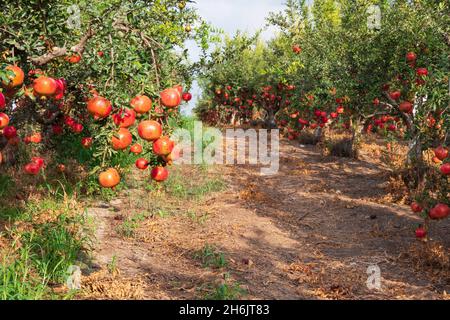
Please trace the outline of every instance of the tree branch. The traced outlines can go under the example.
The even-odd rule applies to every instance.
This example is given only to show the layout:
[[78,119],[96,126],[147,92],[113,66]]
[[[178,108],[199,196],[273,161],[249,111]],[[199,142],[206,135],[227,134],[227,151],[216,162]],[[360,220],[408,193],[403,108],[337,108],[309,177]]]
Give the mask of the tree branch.
[[[61,47],[54,47],[51,52],[50,52],[38,57],[33,57],[29,59],[34,65],[39,66],[44,65],[57,58],[64,56],[68,54],[69,50],[65,47],[59,48]],[[80,39],[79,43],[72,47],[70,51],[76,53],[81,54],[84,52],[86,45],[88,41],[95,33],[91,27],[89,26],[87,33]]]
[[387,92],[384,92],[384,96],[390,101],[390,104],[384,103],[384,104],[393,108],[398,112],[405,123],[410,130],[414,130],[414,132],[415,132],[413,124],[413,120],[410,115],[408,115],[405,113],[400,111],[400,110],[396,101],[391,98]]

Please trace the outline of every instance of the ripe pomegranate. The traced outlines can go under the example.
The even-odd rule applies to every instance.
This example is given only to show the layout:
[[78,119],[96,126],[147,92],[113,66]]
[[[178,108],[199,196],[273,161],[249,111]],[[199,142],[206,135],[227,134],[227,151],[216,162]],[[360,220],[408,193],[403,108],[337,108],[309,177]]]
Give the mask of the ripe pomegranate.
[[84,126],[82,124],[75,122],[71,127],[73,132],[78,134],[82,132],[84,130]]
[[6,104],[6,100],[4,95],[1,91],[0,93],[0,110],[3,110],[5,108]]
[[81,60],[81,55],[79,54],[73,54],[73,55],[66,57],[65,60],[72,64],[76,64],[80,62]]
[[446,148],[442,146],[441,146],[434,150],[434,152],[435,154],[438,159],[442,161],[446,159],[449,155],[449,150]]
[[99,181],[100,185],[104,188],[113,188],[119,184],[121,179],[119,174],[117,170],[113,168],[111,168],[99,174]]
[[149,163],[146,159],[142,158],[141,158],[137,160],[135,165],[136,165],[137,168],[141,170],[145,170],[149,167]]
[[373,104],[376,106],[380,105],[380,100],[377,98],[376,97],[373,101]]
[[449,176],[450,174],[450,163],[446,163],[441,166],[440,170],[443,175]]
[[64,95],[66,88],[66,83],[64,79],[62,77],[61,79],[57,79],[55,80],[57,85],[57,89],[56,90],[54,99],[57,100],[61,100],[64,96]]
[[132,126],[135,122],[136,118],[136,112],[133,110],[128,110],[128,109],[124,111],[121,111],[117,114],[113,115],[113,120],[116,125],[121,127],[122,128],[128,128]]
[[182,98],[185,102],[189,102],[192,98],[192,94],[188,92],[184,92],[186,93],[183,93]]
[[130,147],[130,152],[135,154],[138,155],[142,153],[143,151],[143,149],[141,145],[139,144],[134,144],[134,145]]
[[98,51],[97,54],[100,58],[104,56],[104,52],[102,51]]
[[75,119],[69,116],[67,116],[64,118],[64,122],[67,126],[71,127],[76,123]]
[[141,138],[148,141],[154,141],[160,138],[162,134],[162,127],[158,122],[150,120],[148,120],[140,123],[138,127],[138,133]]
[[420,239],[424,239],[427,235],[427,231],[422,227],[418,227],[420,228],[416,229],[415,233],[417,238]]
[[390,125],[389,125],[387,129],[389,129],[387,130],[393,132],[397,131],[397,129],[396,125],[392,124]]
[[425,68],[418,68],[416,72],[419,77],[423,77],[428,76],[428,70]]
[[3,130],[3,134],[5,138],[9,140],[9,139],[13,139],[13,138],[17,137],[17,129],[13,126],[6,126]]
[[430,211],[429,215],[431,219],[436,220],[447,218],[450,214],[450,208],[445,204],[439,204],[430,210]]
[[345,110],[343,106],[338,106],[336,112],[339,114],[344,114]]
[[148,97],[144,95],[139,95],[141,96],[137,96],[131,100],[130,104],[136,113],[140,114],[144,114],[150,111],[152,107],[152,100]]
[[31,158],[31,162],[32,162],[38,165],[40,169],[44,168],[45,164],[45,162],[43,158],[39,157],[33,157]]
[[309,125],[309,121],[301,118],[297,121],[302,125],[305,126]]
[[54,135],[61,135],[63,132],[63,127],[57,124],[53,124],[55,125],[52,125],[52,131]]
[[59,164],[57,167],[57,169],[60,173],[64,173],[66,169],[65,165],[63,164]]
[[110,101],[102,97],[97,96],[99,97],[95,97],[88,101],[87,106],[88,112],[93,116],[95,120],[103,119],[109,116],[112,110],[112,105]]
[[26,174],[31,175],[38,175],[41,168],[40,168],[39,164],[38,164],[34,162],[31,162],[24,166],[24,170]]
[[93,138],[91,137],[83,137],[81,141],[81,145],[86,149],[90,149],[92,146],[93,142]]
[[56,81],[52,78],[44,76],[40,76],[40,77],[34,80],[33,85],[34,92],[38,95],[41,96],[49,97],[55,95],[56,92],[58,88],[58,85]]
[[8,126],[10,120],[8,115],[4,113],[0,113],[0,130],[3,129]]
[[295,54],[300,54],[302,50],[302,48],[298,45],[293,45],[292,49]]
[[413,52],[408,52],[406,55],[406,59],[408,62],[412,62],[416,61],[417,57],[417,55]]
[[390,93],[389,94],[389,95],[392,100],[396,100],[400,99],[401,95],[401,92],[399,91],[394,91]]
[[167,137],[161,137],[161,138],[155,141],[153,145],[153,150],[156,155],[161,156],[166,156],[170,154],[173,151],[174,147],[174,142]]
[[334,112],[331,112],[330,115],[332,119],[334,119],[338,118],[338,113]]
[[123,150],[127,148],[131,145],[132,141],[132,136],[129,130],[125,128],[121,128],[118,132],[113,135],[112,140],[112,145],[114,150]]
[[33,143],[38,144],[42,142],[42,134],[39,132],[35,133],[33,133],[30,137],[30,142]]
[[162,104],[166,107],[170,108],[174,108],[179,106],[181,102],[181,95],[177,89],[173,88],[169,88],[161,92],[160,96]]
[[399,108],[401,112],[407,113],[411,113],[413,110],[413,106],[411,102],[405,101],[401,103],[400,102]]
[[23,85],[25,75],[21,68],[18,67],[13,65],[10,65],[5,68],[5,70],[13,71],[13,75],[12,75],[8,77],[9,81],[2,81],[3,86],[4,86],[9,89],[10,89],[21,86]]
[[413,202],[411,205],[411,208],[413,212],[417,213],[421,213],[423,211],[423,207],[419,204],[417,202]]
[[168,170],[164,167],[156,167],[152,169],[151,174],[152,179],[157,182],[162,182],[168,179],[169,174]]

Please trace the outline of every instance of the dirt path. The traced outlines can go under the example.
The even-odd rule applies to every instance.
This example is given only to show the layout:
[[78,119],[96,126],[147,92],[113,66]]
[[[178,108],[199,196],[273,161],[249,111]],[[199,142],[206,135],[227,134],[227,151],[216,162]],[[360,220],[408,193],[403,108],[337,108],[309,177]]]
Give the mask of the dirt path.
[[[281,146],[280,173],[274,176],[265,177],[259,176],[259,169],[251,166],[223,167],[213,170],[223,176],[229,186],[226,191],[216,193],[184,209],[192,213],[147,218],[139,228],[139,235],[129,240],[117,234],[117,227],[131,211],[126,196],[118,202],[89,210],[96,219],[98,243],[94,256],[100,266],[116,264],[128,290],[131,283],[139,284],[135,296],[124,294],[118,297],[136,297],[150,299],[200,299],[214,293],[214,288],[225,283],[232,298],[241,288],[247,292],[242,298],[247,299],[432,299],[448,298],[443,291],[449,292],[448,252],[437,246],[427,246],[414,240],[412,232],[420,221],[405,206],[392,204],[384,200],[387,172],[371,153],[363,153],[360,161],[324,157],[313,147],[298,147],[283,141]],[[229,262],[225,267],[214,266],[204,267],[205,261],[197,256],[209,244]],[[382,290],[369,290],[366,284],[368,277],[367,268],[374,265],[380,266]],[[432,231],[438,241],[446,241],[450,228],[448,221]],[[417,259],[418,254],[426,251],[429,259]],[[103,296],[98,289],[97,298]]]

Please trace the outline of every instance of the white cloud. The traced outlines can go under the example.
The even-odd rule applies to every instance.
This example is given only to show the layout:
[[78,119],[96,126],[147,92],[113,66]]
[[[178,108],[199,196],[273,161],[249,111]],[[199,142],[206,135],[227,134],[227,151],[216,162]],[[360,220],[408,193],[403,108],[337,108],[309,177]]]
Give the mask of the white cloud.
[[[196,7],[200,16],[214,27],[221,29],[226,33],[233,36],[237,30],[245,31],[251,34],[265,27],[266,23],[266,18],[270,12],[277,12],[283,10],[284,4],[284,0],[196,0],[196,3],[189,5]],[[190,58],[194,61],[198,60],[200,52],[199,48],[192,41],[185,44],[189,50]],[[184,113],[190,113],[201,93],[196,84],[192,90],[193,95],[193,99],[189,105],[185,108]],[[275,28],[269,28],[261,34],[263,39],[269,39],[274,36]]]
[[234,34],[238,29],[252,33],[261,28],[266,24],[265,19],[271,11],[278,11],[283,9],[283,0],[197,0],[197,7],[200,15],[207,21],[222,29],[227,33]]

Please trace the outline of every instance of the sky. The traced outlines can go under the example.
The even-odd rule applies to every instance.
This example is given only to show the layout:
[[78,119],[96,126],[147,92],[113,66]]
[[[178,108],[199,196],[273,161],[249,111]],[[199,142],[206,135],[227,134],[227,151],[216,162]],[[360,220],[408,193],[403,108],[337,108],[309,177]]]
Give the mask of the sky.
[[[197,8],[199,15],[213,26],[223,30],[226,34],[233,35],[239,30],[246,31],[250,34],[264,27],[266,23],[265,19],[270,12],[277,12],[283,10],[284,6],[284,0],[197,0],[189,5]],[[182,109],[183,114],[190,114],[192,109],[195,105],[198,98],[201,92],[196,84],[192,89],[193,98],[190,104]],[[189,42],[185,44],[189,50],[190,58],[193,61],[197,61],[200,51],[193,42]],[[262,33],[262,39],[270,39],[276,31],[272,28],[270,28]]]

